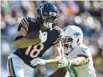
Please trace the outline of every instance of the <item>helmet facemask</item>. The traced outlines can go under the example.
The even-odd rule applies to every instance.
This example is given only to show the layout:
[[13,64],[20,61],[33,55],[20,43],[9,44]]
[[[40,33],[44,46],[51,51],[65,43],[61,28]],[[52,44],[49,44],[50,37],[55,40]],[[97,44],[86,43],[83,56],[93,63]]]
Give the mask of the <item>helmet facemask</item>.
[[58,16],[56,12],[50,12],[48,13],[44,12],[42,16],[42,17],[45,22],[52,22],[53,23],[56,19]]
[[42,15],[42,17],[44,21],[44,25],[52,30],[53,26],[53,24],[56,20],[58,16],[57,13],[53,12],[49,12],[49,15]]
[[70,47],[71,47],[71,43],[73,42],[73,38],[71,37],[65,36],[67,37],[63,37],[62,39],[62,43],[63,47],[67,48]]
[[66,48],[75,48],[78,44],[79,46],[79,38],[76,36],[71,36],[73,37],[69,36],[66,36],[62,38],[62,45]]

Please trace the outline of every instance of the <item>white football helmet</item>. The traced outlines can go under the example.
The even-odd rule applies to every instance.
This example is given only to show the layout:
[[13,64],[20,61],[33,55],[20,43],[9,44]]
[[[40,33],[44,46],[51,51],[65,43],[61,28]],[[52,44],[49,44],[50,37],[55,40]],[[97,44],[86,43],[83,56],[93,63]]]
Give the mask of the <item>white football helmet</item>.
[[62,41],[63,46],[67,47],[68,49],[68,47],[73,48],[74,48],[82,43],[83,43],[83,34],[82,30],[78,27],[74,25],[69,25],[67,26],[63,29],[64,33],[64,35]]

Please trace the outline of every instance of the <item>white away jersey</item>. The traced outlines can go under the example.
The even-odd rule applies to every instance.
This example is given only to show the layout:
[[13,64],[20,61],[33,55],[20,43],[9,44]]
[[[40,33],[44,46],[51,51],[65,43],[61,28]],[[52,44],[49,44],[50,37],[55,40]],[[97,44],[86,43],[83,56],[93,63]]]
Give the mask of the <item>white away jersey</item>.
[[76,67],[67,67],[68,70],[71,71],[72,75],[74,76],[72,77],[96,77],[95,72],[95,70],[93,66],[93,62],[91,53],[88,48],[89,47],[87,47],[83,45],[81,46],[79,46],[74,49],[70,50],[68,48],[68,51],[66,53],[66,57],[71,60],[74,58],[75,58],[79,55],[84,55],[89,57],[89,62],[86,64]]

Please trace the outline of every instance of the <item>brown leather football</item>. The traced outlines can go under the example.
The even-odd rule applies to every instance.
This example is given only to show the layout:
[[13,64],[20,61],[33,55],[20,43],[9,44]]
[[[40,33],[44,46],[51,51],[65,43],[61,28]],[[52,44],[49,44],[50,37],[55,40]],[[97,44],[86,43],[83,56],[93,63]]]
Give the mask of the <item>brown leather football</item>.
[[29,32],[27,36],[28,39],[38,38],[39,36],[39,30],[37,30],[35,31]]

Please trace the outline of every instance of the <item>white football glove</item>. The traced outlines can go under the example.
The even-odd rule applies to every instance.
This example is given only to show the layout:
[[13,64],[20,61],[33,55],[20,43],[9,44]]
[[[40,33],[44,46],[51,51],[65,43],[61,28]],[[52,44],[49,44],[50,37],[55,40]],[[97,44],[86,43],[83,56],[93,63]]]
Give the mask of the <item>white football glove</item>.
[[47,63],[46,60],[42,59],[40,59],[38,63],[40,65],[45,65]]
[[62,57],[62,59],[58,61],[58,67],[60,68],[68,66],[72,65],[71,64],[69,59],[68,61],[68,59],[64,57],[63,59]]
[[43,59],[39,58],[33,58],[35,59],[31,60],[31,62],[30,62],[32,66],[43,65],[47,64],[45,63],[47,62]]
[[47,32],[42,32],[40,29],[39,34],[39,38],[40,38],[42,43],[44,43],[47,39]]
[[33,66],[37,66],[40,59],[41,58],[34,58],[34,59],[30,61],[31,65]]

